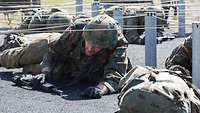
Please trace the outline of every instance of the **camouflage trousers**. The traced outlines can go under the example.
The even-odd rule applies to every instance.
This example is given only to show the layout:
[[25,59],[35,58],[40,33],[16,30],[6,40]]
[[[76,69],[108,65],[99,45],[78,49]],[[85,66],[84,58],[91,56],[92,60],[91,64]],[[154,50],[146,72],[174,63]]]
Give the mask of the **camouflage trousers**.
[[23,71],[26,73],[39,73],[41,68],[40,65],[44,55],[48,52],[49,48],[49,45],[53,43],[60,37],[60,33],[42,33],[40,34],[36,34],[27,36],[27,38],[32,38],[30,42],[30,43],[23,47],[17,47],[5,50],[4,51],[0,53],[0,63],[1,67],[12,68],[22,68],[23,66]]

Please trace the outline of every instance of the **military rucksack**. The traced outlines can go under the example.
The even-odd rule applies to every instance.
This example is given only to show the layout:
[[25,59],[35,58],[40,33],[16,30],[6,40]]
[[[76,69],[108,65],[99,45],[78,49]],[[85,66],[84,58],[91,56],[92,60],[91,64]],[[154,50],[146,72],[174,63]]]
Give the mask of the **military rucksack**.
[[184,80],[179,77],[175,71],[165,70],[161,70],[155,69],[148,67],[135,66],[132,70],[130,70],[128,74],[122,78],[119,84],[120,89],[121,87],[121,92],[119,96],[119,100],[118,104],[120,109],[117,113],[198,113],[200,112],[199,107],[200,107],[200,103],[198,89],[193,86],[192,87],[187,84]]

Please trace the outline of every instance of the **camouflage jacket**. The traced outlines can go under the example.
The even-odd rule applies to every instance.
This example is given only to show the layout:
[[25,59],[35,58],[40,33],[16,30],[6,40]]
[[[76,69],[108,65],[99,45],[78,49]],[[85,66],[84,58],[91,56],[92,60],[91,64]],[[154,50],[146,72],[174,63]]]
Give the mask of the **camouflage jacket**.
[[175,65],[179,65],[189,70],[191,74],[192,72],[192,37],[188,37],[184,42],[185,43],[181,44],[174,49],[171,54],[166,60],[165,62],[165,66],[168,70],[171,66]]
[[[118,89],[118,83],[120,79],[125,75],[128,70],[130,70],[131,66],[130,62],[126,55],[126,49],[127,47],[125,43],[121,40],[118,41],[118,45],[114,50],[104,49],[96,54],[92,56],[87,56],[84,52],[84,43],[85,45],[84,39],[82,36],[82,30],[86,23],[82,21],[81,23],[77,23],[70,26],[63,34],[58,41],[53,44],[50,45],[50,50],[48,54],[46,56],[43,61],[43,70],[47,69],[51,78],[61,80],[59,79],[66,80],[71,78],[75,79],[79,79],[76,81],[84,81],[97,83],[100,82],[104,82],[104,83],[109,89],[111,93],[117,91]],[[79,31],[73,31],[75,30],[81,30]]]

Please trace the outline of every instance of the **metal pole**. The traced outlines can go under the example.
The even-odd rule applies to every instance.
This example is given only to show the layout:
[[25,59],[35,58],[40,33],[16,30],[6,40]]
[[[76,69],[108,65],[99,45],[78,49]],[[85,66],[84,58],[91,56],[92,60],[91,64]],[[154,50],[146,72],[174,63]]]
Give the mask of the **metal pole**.
[[123,17],[123,7],[119,6],[120,7],[116,7],[114,10],[113,14],[113,18],[118,21],[120,26],[123,28],[123,22],[124,24]]
[[157,66],[156,55],[157,55],[156,48],[156,35],[157,37],[156,33],[157,35],[156,24],[156,13],[153,9],[151,10],[148,9],[146,14],[145,17],[145,65],[155,67]]
[[83,0],[76,0],[76,16],[81,15],[83,11]]
[[192,26],[193,31],[192,32],[192,80],[193,84],[195,84],[199,89],[200,87],[200,72],[199,74],[200,67],[200,22],[195,22],[197,23],[193,23]]
[[99,9],[100,5],[98,0],[94,0],[92,4],[92,17],[99,15]]
[[181,37],[184,37],[185,35],[185,1],[184,0],[180,0],[179,2],[178,9],[178,16],[179,14],[178,19],[179,27],[179,31],[178,35]]

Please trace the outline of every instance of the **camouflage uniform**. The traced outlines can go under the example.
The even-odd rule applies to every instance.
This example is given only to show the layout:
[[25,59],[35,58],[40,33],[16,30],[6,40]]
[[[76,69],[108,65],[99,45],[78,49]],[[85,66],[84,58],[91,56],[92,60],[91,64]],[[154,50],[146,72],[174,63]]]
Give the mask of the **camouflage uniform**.
[[[43,72],[48,74],[50,78],[61,80],[71,80],[70,77],[76,81],[86,81],[94,83],[103,82],[105,86],[109,89],[110,93],[114,92],[118,90],[118,83],[121,77],[131,68],[131,64],[126,55],[127,44],[123,35],[120,31],[117,25],[115,20],[110,17],[106,15],[99,15],[91,20],[87,25],[87,21],[75,21],[73,25],[70,26],[56,43],[52,45],[48,54],[43,61]],[[90,41],[96,46],[100,46],[104,49],[94,55],[90,56],[86,56],[84,49],[85,44],[85,40]],[[90,31],[94,29],[101,29],[104,25],[103,29],[114,29],[116,30]],[[105,28],[104,24],[105,24],[109,28]],[[84,28],[84,32],[82,32],[83,26]],[[73,31],[77,29],[79,31]]]
[[70,24],[72,18],[68,15],[66,11],[56,8],[52,8],[50,9],[45,9],[33,10],[33,14],[26,17],[24,20],[16,29],[23,30],[32,29],[31,33],[48,31],[53,32],[58,32],[62,33],[69,25],[69,22]]
[[[25,73],[30,73],[30,71],[34,73],[37,73],[36,70],[38,71],[39,65],[43,58],[44,54],[46,54],[48,51],[48,45],[55,42],[60,36],[62,34],[58,33],[39,33],[41,34],[37,34],[22,36],[12,34],[7,37],[5,37],[5,40],[3,46],[1,46],[2,50],[2,51],[0,54],[0,64],[2,67],[11,68],[19,68],[23,67]],[[31,40],[28,38],[33,38],[33,37],[35,38]]]
[[[42,60],[44,55],[49,51],[48,46],[57,41],[58,39],[61,35],[60,33],[36,33],[38,34],[25,35],[21,34],[17,34],[1,35],[1,38],[4,38],[4,41],[0,48],[1,53],[0,54],[0,66],[8,68],[19,68],[23,67],[23,72],[26,73],[30,73],[35,74],[40,73],[41,69],[41,68],[40,64]],[[57,18],[57,15],[60,19],[62,16],[60,16],[60,12],[56,12],[51,18]],[[91,19],[87,18],[76,18],[77,21],[88,21]]]
[[[19,68],[23,67],[23,72],[26,73],[37,73],[41,71],[40,68],[40,62],[42,61],[43,57],[48,51],[48,46],[49,44],[54,42],[59,38],[61,34],[59,33],[38,33],[40,34],[31,35],[27,35],[25,36],[21,34],[13,34],[5,35],[4,38],[4,42],[2,46],[1,45],[0,50],[2,52],[0,55],[0,65],[7,68]],[[30,32],[26,29],[36,29],[31,33],[43,32],[47,31],[52,32],[63,32],[69,25],[71,21],[71,19],[68,14],[64,11],[56,8],[52,8],[48,10],[45,9],[33,11],[35,13],[31,16],[28,16],[20,26],[16,28],[16,30],[21,29],[19,30],[24,30],[26,31],[23,33]]]
[[[164,12],[160,9],[162,8],[156,7],[148,7],[134,6],[135,7],[126,8],[124,12],[124,26],[122,26],[126,29],[123,31],[124,35],[128,41],[129,43],[136,44],[144,44],[145,40],[144,33],[145,17],[145,13],[147,10],[149,8],[155,9],[157,12],[157,17],[158,15],[157,22],[157,27],[160,27],[157,30],[157,36],[159,37],[163,36],[164,26],[163,28],[164,23],[165,22],[161,19],[164,18]],[[113,17],[113,13],[116,8],[119,8],[116,6],[109,7],[111,8],[106,9],[105,13]]]
[[117,113],[199,113],[200,101],[199,99],[200,93],[195,93],[200,91],[196,88],[186,81],[185,81],[179,77],[183,73],[178,73],[174,71],[164,70],[153,69],[149,67],[147,67],[135,66],[129,73],[120,80],[119,87],[122,88],[121,92],[119,96],[119,101],[118,106],[119,104],[120,109]]
[[183,44],[181,44],[173,50],[170,56],[166,59],[165,64],[165,66],[168,70],[171,66],[175,65],[179,65],[189,70],[191,74],[192,72],[192,38],[191,36],[187,38],[186,39]]

